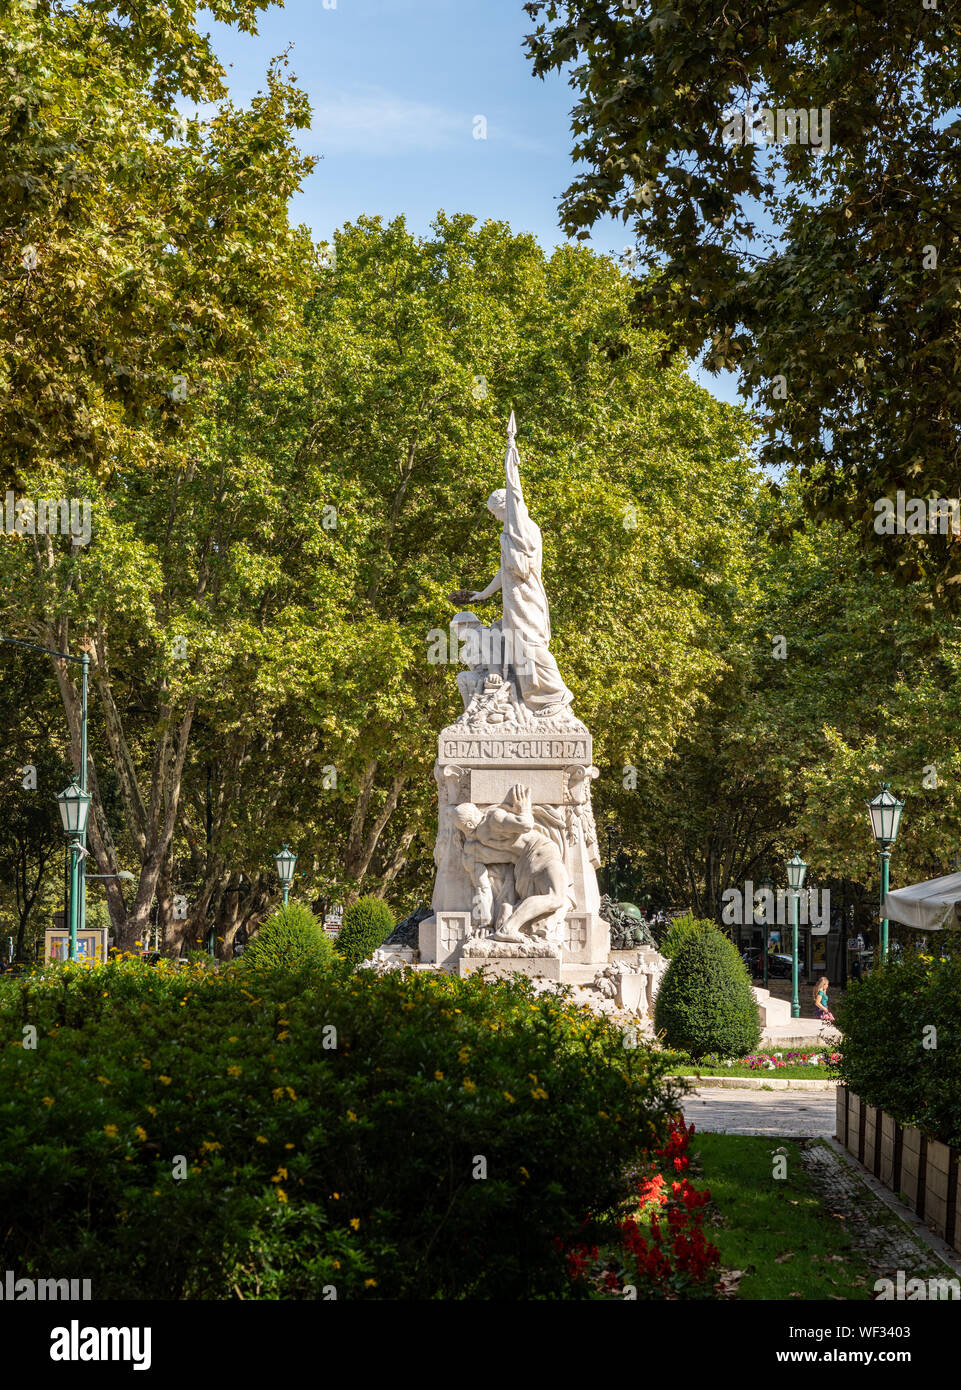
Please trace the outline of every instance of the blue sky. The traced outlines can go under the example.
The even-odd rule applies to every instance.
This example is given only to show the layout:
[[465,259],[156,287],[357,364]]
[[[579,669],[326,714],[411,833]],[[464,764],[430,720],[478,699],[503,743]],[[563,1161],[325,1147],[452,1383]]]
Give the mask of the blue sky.
[[[291,69],[310,98],[314,114],[311,131],[301,132],[301,147],[321,160],[291,209],[294,219],[308,224],[317,240],[328,240],[335,228],[364,214],[392,218],[403,212],[415,233],[426,233],[437,209],[508,221],[515,231],[531,232],[548,249],[564,240],[557,223],[558,200],[573,176],[569,113],[576,96],[563,77],[533,79],[521,42],[532,25],[518,0],[325,0],[291,0],[263,14],[256,37],[210,22],[209,27],[236,101],[247,102],[262,86],[270,58],[291,46]],[[618,255],[630,239],[622,224],[609,219],[595,228],[590,244],[598,251]],[[734,401],[733,383],[695,373],[717,396]]]

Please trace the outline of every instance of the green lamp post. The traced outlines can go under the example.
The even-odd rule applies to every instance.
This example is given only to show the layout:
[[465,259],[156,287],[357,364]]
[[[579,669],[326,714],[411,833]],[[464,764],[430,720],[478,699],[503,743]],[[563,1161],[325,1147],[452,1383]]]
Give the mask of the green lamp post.
[[63,826],[71,854],[69,919],[70,946],[69,955],[71,962],[77,958],[77,933],[81,923],[81,879],[80,866],[85,850],[84,843],[91,796],[79,784],[74,777],[69,786],[56,796]]
[[880,950],[881,960],[886,960],[888,953],[889,921],[884,915],[884,901],[889,889],[889,873],[890,851],[896,840],[904,804],[889,791],[890,784],[885,782],[877,796],[866,803],[868,809],[873,837],[878,845],[881,864],[881,877],[880,900],[881,905],[880,922],[881,933]]
[[275,865],[283,896],[283,904],[285,908],[288,904],[289,892],[292,885],[297,856],[285,842],[282,850],[275,855]]
[[[87,652],[78,657],[70,653],[48,648],[20,639],[15,639],[0,635],[0,643],[19,647],[49,655],[61,660],[75,663],[81,667],[80,755],[80,765],[79,784],[81,792],[87,793],[88,735],[88,697],[90,658]],[[79,878],[79,904],[77,912],[77,926],[82,930],[85,924],[86,904],[86,855],[82,854]],[[84,836],[86,824],[86,814],[84,820]]]
[[808,866],[796,851],[792,858],[786,864],[788,884],[792,899],[792,999],[791,1010],[792,1018],[800,1018],[798,966],[799,901]]

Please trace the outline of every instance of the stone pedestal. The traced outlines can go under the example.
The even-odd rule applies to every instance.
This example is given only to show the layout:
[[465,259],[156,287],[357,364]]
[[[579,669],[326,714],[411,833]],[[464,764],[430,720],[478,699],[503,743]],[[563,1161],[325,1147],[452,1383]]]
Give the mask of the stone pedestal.
[[[474,805],[481,813],[504,804],[517,784],[529,789],[534,824],[554,843],[563,861],[569,888],[567,906],[550,925],[548,940],[560,948],[563,964],[602,967],[609,961],[610,927],[599,915],[600,899],[595,871],[600,861],[589,787],[598,770],[592,766],[592,740],[584,725],[566,709],[549,718],[535,718],[520,704],[510,677],[490,690],[440,735],[435,775],[438,786],[438,835],[435,853],[437,872],[432,903],[434,917],[421,924],[421,960],[454,966],[471,929],[471,909],[476,887],[464,862],[465,839],[452,814],[455,808]],[[488,871],[495,918],[501,903],[517,903],[510,854],[503,854],[503,862],[491,861]],[[558,979],[553,965],[537,971],[525,964],[516,968]],[[504,961],[515,959],[505,952]]]
[[571,964],[600,964],[608,961],[610,947],[610,927],[596,912],[568,912],[561,941],[564,961]]
[[435,911],[434,915],[423,920],[419,926],[420,961],[427,964],[444,964],[457,956],[462,945],[469,937],[471,926],[470,909],[466,911]]
[[482,939],[468,943],[462,950],[457,966],[458,974],[462,977],[481,971],[492,977],[504,977],[519,973],[532,977],[537,977],[561,981],[561,948],[545,943],[534,943],[524,947]]

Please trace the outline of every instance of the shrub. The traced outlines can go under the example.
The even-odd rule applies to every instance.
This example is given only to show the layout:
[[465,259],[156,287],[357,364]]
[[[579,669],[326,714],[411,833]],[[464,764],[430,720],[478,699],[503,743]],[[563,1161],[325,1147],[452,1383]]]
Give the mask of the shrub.
[[961,960],[956,953],[951,960],[909,955],[876,968],[867,978],[850,984],[837,1012],[844,1039],[839,1077],[866,1103],[883,1109],[902,1125],[914,1125],[927,1135],[956,1147],[961,1146]]
[[393,915],[383,899],[370,896],[360,898],[345,909],[341,929],[336,939],[337,950],[350,965],[356,965],[369,958],[391,933],[395,925]]
[[[25,1275],[90,1278],[96,1299],[319,1298],[332,1285],[341,1299],[519,1299],[588,1296],[570,1283],[565,1253],[581,1242],[612,1243],[646,1156],[668,1143],[683,1084],[664,1077],[664,1063],[643,1047],[625,1047],[621,1030],[550,995],[538,997],[524,978],[490,983],[431,972],[289,975],[278,969],[252,975],[239,961],[212,971],[121,961],[95,968],[66,964],[0,988],[0,1266]],[[38,1048],[24,1048],[24,1023],[37,1027]],[[175,1156],[186,1158],[187,1175],[175,1178]]]
[[680,1115],[673,1122],[667,1145],[654,1151],[644,1169],[635,1176],[636,1185],[630,1212],[620,1222],[617,1244],[602,1252],[582,1241],[567,1253],[569,1273],[573,1282],[583,1281],[597,1291],[597,1296],[623,1299],[627,1286],[633,1287],[633,1297],[648,1300],[709,1298],[717,1295],[716,1275],[720,1262],[720,1251],[704,1234],[704,1209],[711,1200],[710,1189],[695,1189],[688,1176],[690,1164],[688,1149],[695,1125],[685,1126]]
[[291,903],[284,907],[280,907],[262,924],[246,949],[243,959],[246,964],[261,968],[294,970],[305,969],[323,970],[330,967],[334,959],[333,946],[318,919],[304,904]]
[[759,1013],[747,971],[734,946],[719,930],[691,930],[677,947],[659,990],[655,1006],[655,1024],[668,1046],[686,1049],[695,1060],[711,1052],[727,1057],[742,1055],[755,1049],[760,1041]]
[[685,915],[674,920],[668,928],[659,948],[662,955],[672,960],[682,945],[694,936],[709,932],[718,932],[717,925],[708,919],[696,919],[690,915]]

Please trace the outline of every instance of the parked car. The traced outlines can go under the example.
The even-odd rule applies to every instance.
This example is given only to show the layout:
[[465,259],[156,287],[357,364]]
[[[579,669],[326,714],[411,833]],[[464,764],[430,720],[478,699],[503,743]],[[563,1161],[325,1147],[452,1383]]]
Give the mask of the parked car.
[[791,955],[777,953],[769,955],[768,962],[768,978],[790,978],[792,974],[793,960]]
[[742,950],[741,957],[753,979],[762,976],[762,956],[760,947],[748,947]]

